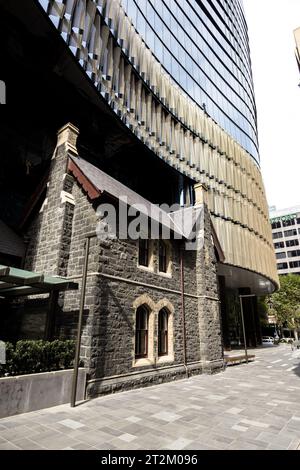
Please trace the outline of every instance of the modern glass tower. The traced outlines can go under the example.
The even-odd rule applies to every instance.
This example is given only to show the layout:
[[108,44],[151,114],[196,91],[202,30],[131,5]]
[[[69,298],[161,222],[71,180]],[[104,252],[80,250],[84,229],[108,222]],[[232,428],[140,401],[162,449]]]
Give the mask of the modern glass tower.
[[294,34],[296,45],[295,53],[297,64],[300,72],[300,27],[294,30]]
[[168,0],[122,0],[122,4],[137,30],[163,67],[178,85],[224,129],[259,163],[256,114],[247,27],[242,6],[240,0],[188,0],[184,1]]

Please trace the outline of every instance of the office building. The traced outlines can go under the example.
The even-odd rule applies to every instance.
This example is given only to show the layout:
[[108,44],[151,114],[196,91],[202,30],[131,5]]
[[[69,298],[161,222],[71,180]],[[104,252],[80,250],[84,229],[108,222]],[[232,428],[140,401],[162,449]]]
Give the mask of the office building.
[[295,53],[296,59],[298,66],[300,72],[300,28],[298,28],[294,30],[294,34],[296,46]]
[[277,267],[279,275],[292,274],[300,274],[300,206],[293,207],[281,210],[274,210],[270,211],[270,218],[272,226],[272,233],[277,262]]

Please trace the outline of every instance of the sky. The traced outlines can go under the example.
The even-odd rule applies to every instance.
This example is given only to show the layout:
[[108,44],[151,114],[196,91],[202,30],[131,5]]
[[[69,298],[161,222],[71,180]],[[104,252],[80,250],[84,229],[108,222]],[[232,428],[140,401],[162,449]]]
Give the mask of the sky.
[[295,57],[295,45],[293,30],[300,26],[300,0],[243,0],[246,17],[248,23],[256,102],[258,113],[258,125],[261,165],[269,206],[276,206],[279,210],[300,204],[300,86],[300,75]]

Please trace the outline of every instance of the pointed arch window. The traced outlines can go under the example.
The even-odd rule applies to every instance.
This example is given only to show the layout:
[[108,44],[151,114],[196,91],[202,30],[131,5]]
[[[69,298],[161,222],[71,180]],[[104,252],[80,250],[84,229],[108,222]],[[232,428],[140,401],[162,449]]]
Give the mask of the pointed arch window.
[[148,335],[149,313],[149,309],[144,305],[137,308],[136,314],[136,320],[135,343],[135,355],[136,359],[140,358],[144,358],[148,356]]
[[163,356],[168,355],[168,332],[169,314],[168,309],[164,308],[159,311],[158,318],[158,356]]
[[164,241],[160,240],[159,243],[159,271],[163,273],[167,273],[168,269],[168,259],[167,247]]
[[150,257],[149,240],[142,239],[140,240],[139,241],[139,255],[138,253],[139,259],[139,265],[141,266],[148,267],[149,265]]

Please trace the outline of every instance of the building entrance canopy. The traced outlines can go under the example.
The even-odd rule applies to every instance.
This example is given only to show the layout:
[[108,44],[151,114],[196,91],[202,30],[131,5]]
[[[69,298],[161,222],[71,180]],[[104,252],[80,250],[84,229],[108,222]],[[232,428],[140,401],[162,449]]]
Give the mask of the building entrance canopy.
[[5,297],[9,298],[30,295],[40,294],[70,290],[78,290],[78,284],[70,281],[66,278],[45,275],[11,267],[0,265],[0,298]]
[[217,271],[219,276],[225,276],[226,280],[226,287],[230,289],[239,289],[247,287],[251,290],[251,294],[255,294],[257,296],[261,296],[268,295],[273,293],[275,289],[274,283],[266,277],[248,270],[234,266],[224,263],[218,263],[218,269]]

